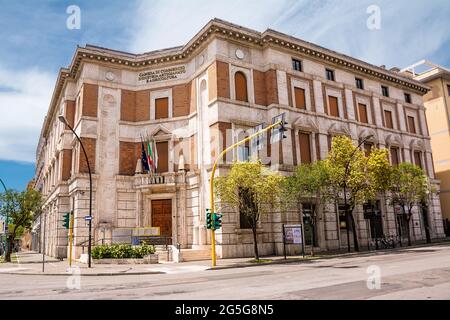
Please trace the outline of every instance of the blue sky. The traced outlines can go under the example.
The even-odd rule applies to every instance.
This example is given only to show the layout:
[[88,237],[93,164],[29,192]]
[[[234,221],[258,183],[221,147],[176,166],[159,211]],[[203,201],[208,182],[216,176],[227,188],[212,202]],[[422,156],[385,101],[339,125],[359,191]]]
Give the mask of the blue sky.
[[[249,0],[245,1],[229,0],[225,1],[203,0],[91,0],[87,1],[43,0],[0,0],[0,95],[0,177],[11,186],[21,190],[32,177],[36,146],[44,117],[47,110],[58,70],[69,64],[77,45],[93,44],[136,53],[184,44],[212,18],[216,17],[261,31],[271,28],[378,65],[405,67],[423,58],[445,66],[450,67],[450,4],[448,0],[417,1],[397,0],[366,1],[336,0],[309,1],[305,0]],[[69,5],[78,5],[81,11],[81,30],[69,30],[66,26],[67,15],[66,10]],[[371,5],[377,5],[380,10],[381,21],[379,30],[369,30],[365,24],[370,15],[365,11]]]

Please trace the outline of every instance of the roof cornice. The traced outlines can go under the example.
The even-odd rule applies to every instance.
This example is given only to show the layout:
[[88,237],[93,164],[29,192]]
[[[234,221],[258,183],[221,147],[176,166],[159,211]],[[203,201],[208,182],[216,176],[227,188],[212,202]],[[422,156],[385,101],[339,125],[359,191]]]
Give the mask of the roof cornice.
[[[133,69],[137,71],[153,66],[158,66],[187,61],[206,42],[215,37],[225,38],[229,40],[242,42],[246,44],[263,48],[269,46],[281,48],[290,52],[308,56],[316,60],[358,73],[362,75],[369,76],[394,85],[401,86],[422,95],[429,91],[429,87],[420,82],[365,62],[273,30],[268,29],[262,33],[215,18],[206,24],[186,45],[167,49],[153,51],[141,54],[135,54],[89,45],[77,48],[70,65],[67,69],[60,70],[50,106],[49,115],[52,114],[62,89],[67,80],[75,80],[83,62],[109,63],[118,67]],[[52,118],[46,117],[42,133],[45,137]]]

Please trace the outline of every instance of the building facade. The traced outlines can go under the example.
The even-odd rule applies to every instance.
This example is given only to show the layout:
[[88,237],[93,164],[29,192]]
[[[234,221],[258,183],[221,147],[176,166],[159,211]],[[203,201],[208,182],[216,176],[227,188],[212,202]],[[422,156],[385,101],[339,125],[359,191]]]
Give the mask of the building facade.
[[431,140],[431,144],[433,152],[433,158],[436,177],[441,181],[440,196],[441,206],[443,218],[450,220],[450,69],[440,66],[427,61],[422,61],[404,69],[403,71],[415,79],[432,88],[428,93],[424,95],[424,103]]
[[[421,166],[433,184],[437,184],[434,174],[430,141],[422,98],[429,88],[415,80],[272,30],[261,33],[214,18],[184,46],[136,55],[93,46],[78,48],[69,67],[60,72],[47,116],[44,123],[37,152],[36,187],[42,190],[46,199],[41,224],[41,234],[45,236],[45,251],[53,256],[67,256],[67,230],[62,227],[62,215],[73,209],[75,216],[75,255],[79,257],[86,245],[88,230],[84,217],[88,214],[89,198],[88,168],[79,144],[69,129],[57,119],[62,114],[81,138],[86,149],[93,173],[93,227],[94,245],[102,241],[113,241],[114,236],[121,228],[160,227],[161,235],[170,238],[175,256],[180,248],[185,257],[209,252],[210,236],[205,224],[205,211],[209,206],[209,177],[215,158],[226,147],[251,133],[253,127],[261,123],[270,123],[274,116],[285,112],[288,124],[287,138],[277,144],[267,144],[257,153],[264,163],[286,175],[290,175],[296,165],[326,158],[333,135],[347,135],[356,142],[370,135],[374,136],[364,147],[372,145],[389,148],[392,164],[407,160]],[[253,255],[252,234],[238,212],[224,212],[223,228],[216,232],[218,257],[240,257]],[[347,246],[344,226],[339,205],[330,204],[320,209],[319,222],[314,231],[306,226],[306,232],[314,232],[313,244],[325,251]],[[258,228],[258,236],[261,254],[282,254],[282,223],[300,223],[309,210],[306,203],[300,212],[276,212],[263,218]],[[376,221],[365,221],[361,207],[356,214],[357,232],[362,244],[367,243],[370,230],[387,235],[397,234],[401,225],[396,211],[381,198],[377,205],[382,213]],[[413,240],[425,239],[425,226],[429,226],[432,238],[443,237],[443,229],[439,201],[433,194],[427,214],[415,210],[411,230]],[[158,154],[158,169],[155,175],[143,174],[141,164],[141,135],[155,138]],[[228,154],[217,170],[218,175],[226,174],[233,160],[245,160],[255,151],[247,144]],[[295,252],[298,248],[290,247],[288,251]]]

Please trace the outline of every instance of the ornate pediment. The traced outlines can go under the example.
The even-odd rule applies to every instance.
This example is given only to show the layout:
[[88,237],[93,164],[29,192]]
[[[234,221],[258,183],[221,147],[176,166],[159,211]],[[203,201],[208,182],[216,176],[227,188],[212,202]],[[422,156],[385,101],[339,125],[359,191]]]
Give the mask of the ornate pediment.
[[297,130],[303,130],[313,132],[319,132],[319,127],[316,121],[315,120],[310,118],[311,117],[299,116],[293,123],[293,128]]
[[400,135],[396,134],[388,134],[386,137],[386,145],[396,145],[402,147],[403,145],[402,139],[401,139]]
[[339,122],[336,122],[332,123],[328,130],[328,133],[332,135],[342,135],[351,136],[351,133],[347,125]]

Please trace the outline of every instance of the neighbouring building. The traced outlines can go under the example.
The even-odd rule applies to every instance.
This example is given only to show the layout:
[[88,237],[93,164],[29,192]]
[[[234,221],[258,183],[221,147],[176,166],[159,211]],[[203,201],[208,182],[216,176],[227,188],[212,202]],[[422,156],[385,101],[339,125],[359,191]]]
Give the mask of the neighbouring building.
[[[257,153],[273,169],[289,175],[296,165],[326,158],[332,137],[336,135],[347,135],[357,142],[370,135],[374,136],[363,147],[368,149],[372,145],[389,149],[392,164],[408,160],[422,167],[434,185],[439,186],[434,174],[430,141],[422,98],[429,90],[428,86],[395,72],[387,70],[272,30],[261,33],[214,18],[193,38],[183,46],[140,54],[132,54],[89,45],[77,48],[70,66],[60,70],[49,110],[44,122],[38,147],[35,187],[43,191],[46,200],[43,216],[35,220],[41,236],[45,235],[45,253],[63,258],[67,253],[67,230],[62,227],[64,213],[73,210],[75,215],[75,256],[80,256],[86,246],[88,230],[84,217],[88,214],[89,198],[88,167],[76,138],[57,117],[63,115],[81,138],[88,154],[93,173],[93,228],[94,244],[115,241],[123,228],[160,227],[161,235],[170,239],[174,258],[180,248],[184,259],[209,256],[210,235],[205,225],[205,211],[209,206],[209,177],[215,158],[224,148],[248,135],[257,124],[270,122],[274,116],[284,112],[288,123],[286,137],[281,143],[267,144]],[[315,229],[305,225],[305,241],[323,250],[347,247],[342,205],[329,204],[320,210],[319,220]],[[252,233],[240,212],[224,212],[223,228],[216,232],[218,257],[239,257],[253,255]],[[380,197],[377,203],[379,215],[370,221],[364,219],[362,207],[357,209],[356,218],[358,236],[363,246],[371,236],[395,235],[405,229],[403,216]],[[257,231],[261,254],[283,254],[282,223],[300,223],[311,207],[306,202],[300,212],[276,212],[263,218]],[[412,240],[423,240],[428,229],[432,238],[444,237],[439,199],[432,193],[427,211],[415,208],[411,230]],[[155,175],[143,174],[140,164],[142,135],[155,137],[158,156],[158,169]],[[216,174],[225,175],[233,160],[246,160],[254,151],[249,144],[230,153],[220,165]],[[290,246],[289,253],[298,249]]]
[[[429,134],[431,138],[431,144],[433,152],[433,160],[436,176],[441,182],[440,195],[441,206],[443,218],[450,220],[450,71],[448,68],[434,64],[428,61],[423,60],[402,70],[403,72],[407,73],[416,80],[420,81],[431,88],[429,92],[423,96],[429,130]],[[447,233],[450,233],[449,229]]]

